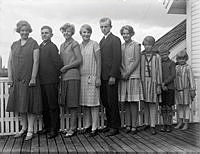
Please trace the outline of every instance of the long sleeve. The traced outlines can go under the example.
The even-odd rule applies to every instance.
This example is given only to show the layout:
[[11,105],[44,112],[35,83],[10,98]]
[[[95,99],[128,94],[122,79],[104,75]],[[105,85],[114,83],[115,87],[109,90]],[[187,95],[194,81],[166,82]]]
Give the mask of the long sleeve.
[[110,78],[111,77],[119,78],[118,73],[120,70],[121,63],[122,57],[121,46],[121,42],[119,38],[115,37],[114,38],[112,44],[113,54],[112,52],[113,57],[112,62],[111,70],[109,74]]
[[174,62],[172,62],[170,66],[170,70],[168,78],[163,81],[165,85],[167,85],[172,82],[174,81],[176,74],[175,68],[176,66]]
[[188,70],[188,77],[190,86],[190,90],[196,90],[196,86],[193,74],[192,69],[189,65]]
[[58,48],[54,45],[53,44],[50,50],[52,51],[50,51],[51,59],[53,62],[54,67],[55,65],[56,70],[58,70],[58,71],[62,68],[63,64],[59,54]]
[[158,69],[157,72],[157,84],[160,85],[162,84],[162,68],[161,59],[159,55],[157,55],[157,66],[158,64],[157,69]]

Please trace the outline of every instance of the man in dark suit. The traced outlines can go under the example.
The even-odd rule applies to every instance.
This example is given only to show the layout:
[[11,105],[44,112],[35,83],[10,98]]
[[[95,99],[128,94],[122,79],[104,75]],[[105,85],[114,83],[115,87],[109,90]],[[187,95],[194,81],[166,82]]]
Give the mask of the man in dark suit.
[[40,46],[40,54],[39,69],[39,73],[41,89],[43,106],[43,122],[44,126],[43,130],[38,133],[48,133],[48,138],[52,138],[57,137],[60,126],[60,120],[59,116],[60,112],[59,113],[58,96],[58,87],[60,71],[59,71],[62,66],[62,62],[59,55],[57,46],[52,42],[51,41],[51,37],[53,36],[52,32],[52,28],[48,26],[43,26],[41,29],[41,36],[43,41]]
[[103,39],[100,42],[101,58],[102,62],[101,69],[102,67],[101,78],[101,82],[102,82],[100,90],[101,96],[101,101],[106,110],[107,126],[104,130],[106,136],[111,136],[115,135],[119,133],[119,129],[121,125],[121,122],[119,113],[118,102],[118,80],[120,77],[121,54],[121,42],[119,38],[111,33],[110,31],[112,27],[110,18],[103,18],[101,19],[100,20],[100,26],[101,30],[104,35]]

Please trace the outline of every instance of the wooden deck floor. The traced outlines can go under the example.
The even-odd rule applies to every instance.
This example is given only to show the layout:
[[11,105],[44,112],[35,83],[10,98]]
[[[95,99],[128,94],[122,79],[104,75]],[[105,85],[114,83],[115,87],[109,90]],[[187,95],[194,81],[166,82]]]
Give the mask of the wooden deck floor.
[[54,139],[47,139],[46,135],[36,135],[31,141],[26,141],[22,138],[14,139],[13,136],[0,136],[0,152],[7,153],[11,152],[16,153],[24,152],[25,153],[29,152],[34,153],[181,153],[186,152],[193,153],[200,153],[200,123],[194,123],[196,124],[191,124],[191,128],[186,131],[174,130],[170,133],[166,133],[160,132],[156,135],[152,136],[149,131],[142,131],[135,135],[127,134],[122,131],[118,135],[110,137],[105,137],[100,133],[96,136],[91,138],[86,135],[77,135],[70,138],[66,138],[61,134]]

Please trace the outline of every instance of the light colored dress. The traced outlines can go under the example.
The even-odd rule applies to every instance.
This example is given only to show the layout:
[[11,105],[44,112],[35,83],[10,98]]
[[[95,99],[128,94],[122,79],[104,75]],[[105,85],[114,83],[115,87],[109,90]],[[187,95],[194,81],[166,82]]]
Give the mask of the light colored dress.
[[[143,94],[141,81],[140,76],[140,61],[139,63],[135,69],[131,74],[128,80],[120,80],[118,88],[119,92],[119,101],[122,102],[128,101],[129,102],[138,101],[143,100]],[[126,72],[130,70],[132,66],[139,57],[140,59],[140,44],[134,41],[133,41],[128,44],[124,43],[122,45],[122,62],[121,73]],[[139,53],[139,56],[136,55],[136,53]]]
[[184,105],[191,104],[192,100],[190,93],[191,90],[195,90],[196,88],[194,79],[191,67],[187,64],[183,64],[185,65],[177,65],[176,67],[176,71],[175,86],[176,90],[175,91],[175,100],[176,104],[182,104]]
[[90,40],[85,46],[81,43],[80,45],[81,53],[83,57],[83,64],[82,64],[80,69],[81,75],[81,88],[80,101],[80,105],[85,106],[99,106],[100,104],[99,100],[100,98],[100,89],[95,87],[96,73],[96,68],[97,66],[95,58],[95,52],[99,51],[100,49],[99,44],[96,42],[92,40]]
[[161,95],[158,95],[158,91],[161,91],[162,75],[162,70],[161,59],[159,55],[155,53],[149,54],[148,54],[144,52],[141,55],[141,76],[143,89],[144,95],[144,101],[154,103],[161,102]]

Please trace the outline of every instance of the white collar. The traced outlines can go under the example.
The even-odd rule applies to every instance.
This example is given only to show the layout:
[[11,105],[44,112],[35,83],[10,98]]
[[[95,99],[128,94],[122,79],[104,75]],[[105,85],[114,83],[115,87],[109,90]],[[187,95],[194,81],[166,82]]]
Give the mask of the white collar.
[[110,34],[112,33],[110,32],[108,33],[104,36],[105,38],[106,39],[109,35]]

